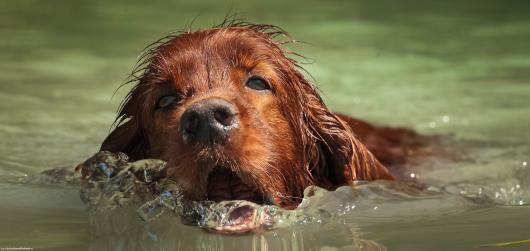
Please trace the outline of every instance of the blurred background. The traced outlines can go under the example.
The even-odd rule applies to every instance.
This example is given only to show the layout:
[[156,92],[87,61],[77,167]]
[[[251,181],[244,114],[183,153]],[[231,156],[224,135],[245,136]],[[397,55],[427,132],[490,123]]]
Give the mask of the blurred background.
[[[515,188],[515,192],[502,198],[507,205],[526,205],[530,182],[527,167],[530,155],[530,1],[506,0],[431,1],[419,0],[290,1],[280,0],[258,1],[156,1],[124,0],[114,1],[2,0],[0,6],[0,177],[31,175],[50,167],[74,165],[95,153],[109,131],[119,104],[130,87],[125,86],[112,96],[120,84],[124,83],[145,46],[169,33],[186,27],[194,20],[192,29],[207,28],[221,23],[228,13],[251,22],[272,24],[285,28],[295,39],[306,42],[288,47],[307,57],[303,66],[310,73],[330,108],[382,125],[410,127],[422,133],[441,135],[467,148],[467,160],[429,164],[430,171],[420,174],[423,180],[436,183],[465,182],[475,184],[491,184],[492,193]],[[515,218],[494,222],[499,213],[476,216],[492,220],[474,227],[485,230],[487,226],[509,223],[502,240],[526,238],[529,232],[520,231],[520,215],[530,215],[529,210],[509,211]],[[62,238],[84,247],[88,235],[75,225],[56,225],[56,232],[48,232],[52,239]],[[67,199],[48,207],[74,208],[62,215],[75,215],[68,219],[54,216],[59,221],[84,223],[80,202],[74,202],[75,194]],[[31,213],[15,213],[17,207],[38,207],[37,199],[30,196],[24,203],[5,204],[13,207],[11,223],[34,222],[41,217]],[[41,191],[5,185],[4,201]],[[5,241],[29,229],[44,229],[46,224],[22,227],[11,236],[4,228]],[[400,242],[381,233],[380,237],[397,246]],[[49,218],[57,214],[51,211],[38,211]],[[36,233],[36,243],[48,243]],[[453,238],[467,235],[456,232]],[[489,235],[478,230],[482,237]]]
[[187,1],[105,1],[9,0],[0,2],[0,94],[1,98],[0,133],[4,143],[0,147],[0,166],[9,168],[0,171],[14,174],[29,173],[35,168],[76,162],[97,150],[100,142],[108,132],[118,106],[129,87],[122,88],[113,99],[112,94],[125,79],[145,46],[170,32],[187,27],[194,19],[193,28],[197,29],[210,27],[219,23],[230,13],[251,22],[279,25],[305,44],[294,45],[290,48],[310,58],[304,66],[312,75],[331,108],[380,124],[411,127],[426,133],[448,133],[482,139],[493,134],[499,139],[514,143],[523,138],[529,139],[530,55],[530,3],[523,1],[361,1]]

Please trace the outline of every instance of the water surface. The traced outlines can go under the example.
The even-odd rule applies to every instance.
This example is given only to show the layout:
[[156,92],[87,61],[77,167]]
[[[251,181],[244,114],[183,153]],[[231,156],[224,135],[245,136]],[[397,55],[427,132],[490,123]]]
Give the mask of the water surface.
[[[191,248],[211,250],[256,249],[349,250],[359,246],[395,250],[470,250],[481,244],[530,239],[530,103],[530,3],[523,1],[347,1],[221,1],[216,3],[167,1],[148,3],[144,1],[66,1],[8,0],[0,2],[0,114],[0,185],[2,192],[0,199],[0,247],[19,246],[54,250],[91,249],[95,250],[116,249],[130,250],[128,242],[136,249],[163,247],[185,250]],[[103,237],[90,230],[89,217],[75,189],[11,183],[11,178],[35,174],[48,168],[73,165],[92,155],[110,129],[118,105],[128,88],[123,88],[112,98],[113,93],[131,70],[144,46],[170,32],[185,27],[196,17],[193,27],[207,27],[220,23],[229,10],[253,22],[277,24],[307,43],[289,47],[310,58],[304,66],[311,73],[330,108],[380,124],[413,128],[421,133],[440,135],[463,156],[430,160],[413,171],[418,180],[435,186],[447,188],[450,193],[434,198],[413,198],[409,200],[361,200],[362,207],[353,209],[327,223],[300,225],[256,235],[240,236],[224,236],[208,234],[196,228],[181,225],[176,221],[155,241],[141,222],[130,222],[134,232]],[[481,193],[493,201],[471,202],[464,197]],[[530,244],[520,244],[511,250],[529,250]]]

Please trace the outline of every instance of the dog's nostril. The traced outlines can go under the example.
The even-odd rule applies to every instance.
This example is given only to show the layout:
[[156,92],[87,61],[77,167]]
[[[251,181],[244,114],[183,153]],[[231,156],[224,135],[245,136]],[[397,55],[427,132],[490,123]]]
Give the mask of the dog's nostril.
[[191,134],[195,134],[199,128],[200,120],[196,115],[191,115],[193,116],[189,116],[184,123],[183,128],[186,133]]
[[224,126],[228,126],[232,125],[234,116],[232,112],[226,109],[216,109],[214,112],[214,119],[219,123]]
[[199,101],[194,104],[190,105],[182,115],[179,127],[183,138],[184,142],[189,143],[197,143],[220,142],[229,136],[237,121],[237,108],[229,102],[219,99],[209,99],[207,100]]

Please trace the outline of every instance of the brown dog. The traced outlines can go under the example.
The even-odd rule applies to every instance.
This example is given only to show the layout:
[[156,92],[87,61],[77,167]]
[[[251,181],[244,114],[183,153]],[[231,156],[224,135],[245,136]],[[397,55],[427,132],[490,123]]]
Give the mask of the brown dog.
[[[326,107],[314,86],[300,73],[298,63],[293,59],[288,57],[276,37],[289,35],[275,26],[234,23],[209,29],[169,36],[152,46],[144,56],[133,88],[123,103],[117,119],[118,125],[102,144],[101,150],[127,153],[132,159],[157,158],[168,162],[170,177],[183,187],[188,198],[195,200],[207,199],[216,201],[238,199],[293,208],[301,201],[304,188],[313,184],[330,190],[357,180],[394,179],[378,159],[387,165],[404,163],[411,147],[399,145],[414,132],[405,129],[377,128],[365,122],[332,112]],[[374,151],[376,158],[368,148]]]

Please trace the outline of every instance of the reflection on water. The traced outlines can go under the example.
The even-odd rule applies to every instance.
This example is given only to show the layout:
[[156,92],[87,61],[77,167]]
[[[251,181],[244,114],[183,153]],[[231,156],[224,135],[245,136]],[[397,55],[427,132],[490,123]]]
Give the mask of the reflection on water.
[[[527,209],[518,206],[516,210],[502,209],[497,206],[510,206],[512,201],[487,192],[477,185],[449,185],[445,187],[427,186],[411,183],[377,181],[375,182],[357,182],[353,185],[341,187],[334,191],[329,191],[316,187],[308,187],[304,194],[304,199],[296,211],[282,210],[275,215],[276,226],[269,231],[243,235],[231,235],[213,234],[196,226],[184,225],[180,217],[168,211],[159,216],[148,221],[142,220],[138,213],[138,206],[143,203],[135,198],[129,198],[133,203],[122,203],[118,206],[109,207],[109,202],[105,202],[100,208],[97,204],[91,204],[88,211],[88,221],[68,222],[78,231],[86,226],[90,237],[88,244],[89,250],[187,250],[200,248],[206,250],[231,250],[241,248],[256,250],[303,250],[328,247],[343,250],[387,250],[387,245],[383,242],[378,241],[380,233],[384,236],[396,231],[397,235],[415,230],[410,228],[411,223],[415,228],[429,229],[432,225],[443,224],[448,220],[457,221],[469,228],[478,228],[473,236],[481,235],[480,241],[472,240],[473,245],[491,242],[488,235],[503,227],[499,225],[481,229],[472,221],[491,221],[501,215],[517,228],[524,228],[528,225]],[[63,201],[73,200],[78,191],[87,189],[71,183],[57,182],[64,173],[58,170],[47,171],[42,175],[11,181],[5,189],[12,192],[7,204],[8,208],[23,208],[23,213],[6,210],[2,213],[18,216],[13,220],[16,224],[27,223],[23,218],[28,214],[38,218],[49,215],[36,214],[28,210],[47,211],[80,217],[86,213],[78,206],[52,205],[58,200],[57,195],[64,197]],[[21,194],[27,194],[29,184],[33,190],[41,191],[37,209],[27,199],[25,204],[15,198]],[[226,202],[218,203],[219,207],[209,207],[211,211],[202,211],[207,219],[212,215],[223,214]],[[428,248],[433,244],[423,239],[414,239],[411,243],[420,250]],[[385,228],[370,233],[365,231],[383,224]],[[406,231],[399,226],[409,224]],[[443,244],[444,237],[435,240]],[[33,223],[25,227],[39,227]],[[71,173],[64,177],[69,181]],[[510,191],[519,196],[517,190]],[[211,226],[200,226],[207,229]]]
[[[125,207],[112,210],[92,210],[89,214],[89,231],[91,235],[90,250],[187,250],[199,247],[206,250],[232,250],[241,247],[254,250],[306,250],[310,248],[327,246],[346,250],[387,250],[385,245],[367,237],[360,226],[369,226],[385,223],[398,224],[414,223],[427,226],[441,222],[449,215],[465,216],[471,210],[476,210],[492,203],[495,198],[489,198],[483,194],[467,192],[465,196],[445,192],[450,189],[432,187],[421,189],[405,184],[381,181],[369,183],[358,183],[352,187],[344,186],[332,192],[316,188],[307,189],[305,199],[297,210],[299,215],[313,216],[311,221],[293,221],[287,216],[282,219],[291,222],[280,227],[264,233],[239,236],[230,236],[208,233],[197,228],[183,225],[178,218],[168,214],[149,222],[145,222],[139,219],[136,207]],[[418,239],[419,247],[428,248],[430,244]],[[475,220],[480,220],[483,214],[479,214]],[[397,228],[393,231],[401,231]],[[486,235],[484,241],[488,240]]]
[[[354,224],[344,224],[337,226],[325,224],[306,226],[295,226],[273,230],[265,233],[241,236],[231,236],[207,233],[197,228],[183,225],[173,218],[168,217],[149,223],[140,222],[136,217],[126,218],[126,212],[122,212],[118,215],[113,215],[106,217],[99,215],[89,215],[96,218],[98,223],[105,222],[103,226],[92,223],[90,230],[93,235],[90,245],[90,250],[192,250],[196,249],[207,250],[304,250],[317,247],[330,247],[349,250],[386,250],[384,246],[374,241],[363,239]],[[125,225],[128,229],[119,229]],[[332,238],[321,238],[326,235]],[[103,219],[107,221],[99,221]]]
[[[134,245],[134,249],[168,247],[172,249],[339,250],[363,249],[418,250],[468,250],[481,244],[528,239],[530,188],[530,102],[530,49],[530,3],[522,1],[426,1],[414,0],[392,1],[267,1],[255,2],[159,1],[153,4],[142,1],[66,1],[8,0],[0,2],[0,109],[0,205],[0,246],[29,246],[37,249],[92,250],[127,249],[127,245]],[[350,194],[338,192],[311,202],[314,208],[329,208],[335,216],[325,223],[302,224],[246,236],[226,236],[206,233],[198,228],[182,225],[173,218],[165,218],[149,223],[142,222],[124,208],[108,217],[89,215],[80,199],[77,188],[38,183],[20,184],[17,179],[52,167],[73,165],[93,154],[108,131],[118,104],[127,88],[123,88],[112,100],[113,92],[133,66],[142,47],[171,31],[184,27],[196,16],[195,27],[207,27],[219,22],[230,9],[251,21],[277,24],[290,31],[295,38],[309,42],[292,48],[313,59],[305,67],[314,77],[330,108],[382,124],[406,126],[425,134],[438,134],[447,139],[446,147],[462,154],[457,158],[431,158],[410,170],[412,177],[432,187],[429,191],[438,195],[412,195],[377,184],[362,184]],[[94,231],[94,219],[102,219],[102,230]],[[512,250],[528,250],[528,244],[515,245]]]
[[[92,250],[187,250],[199,247],[207,250],[236,249],[242,245],[247,249],[258,250],[277,250],[284,249],[306,250],[307,248],[327,246],[345,249],[364,250],[386,250],[385,246],[373,240],[364,239],[362,231],[358,226],[363,220],[359,221],[358,218],[371,218],[377,221],[387,221],[395,217],[404,217],[417,218],[462,210],[479,205],[460,196],[454,196],[444,193],[430,191],[435,189],[418,189],[406,184],[387,182],[376,182],[372,183],[359,183],[352,187],[346,186],[331,192],[318,188],[306,188],[304,200],[297,210],[284,212],[276,220],[284,223],[265,233],[240,236],[229,236],[209,233],[181,224],[179,219],[170,214],[165,214],[161,217],[148,222],[141,221],[137,214],[137,207],[124,207],[111,210],[91,210],[89,214],[89,231],[93,237],[90,246]],[[318,238],[323,235],[330,235],[336,238]]]

